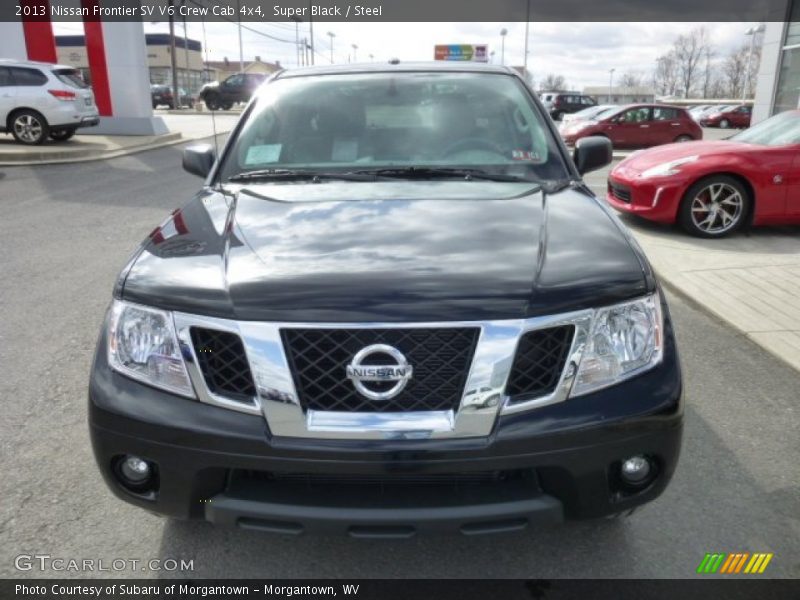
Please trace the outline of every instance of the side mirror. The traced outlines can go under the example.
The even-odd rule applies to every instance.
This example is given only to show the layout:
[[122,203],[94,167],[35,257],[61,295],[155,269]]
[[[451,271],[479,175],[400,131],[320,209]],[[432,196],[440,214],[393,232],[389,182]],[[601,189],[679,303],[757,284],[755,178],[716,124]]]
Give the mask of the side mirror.
[[601,136],[588,136],[577,141],[573,155],[573,159],[580,174],[583,175],[587,173],[601,168],[611,163],[612,159],[612,146],[611,142],[608,138]]
[[215,160],[215,156],[213,146],[206,144],[200,144],[187,147],[183,152],[182,165],[184,170],[192,174],[205,178],[210,172]]

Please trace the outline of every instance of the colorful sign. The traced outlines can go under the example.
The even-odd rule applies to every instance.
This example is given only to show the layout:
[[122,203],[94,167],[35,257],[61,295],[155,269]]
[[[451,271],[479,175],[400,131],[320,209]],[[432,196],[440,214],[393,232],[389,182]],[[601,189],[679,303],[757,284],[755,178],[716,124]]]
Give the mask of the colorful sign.
[[698,567],[696,572],[700,574],[712,574],[716,573],[725,574],[760,574],[764,572],[767,566],[773,557],[773,553],[745,553],[707,553]]
[[488,44],[454,44],[450,45],[435,45],[434,59],[438,61],[461,61],[488,62],[489,58],[488,48]]

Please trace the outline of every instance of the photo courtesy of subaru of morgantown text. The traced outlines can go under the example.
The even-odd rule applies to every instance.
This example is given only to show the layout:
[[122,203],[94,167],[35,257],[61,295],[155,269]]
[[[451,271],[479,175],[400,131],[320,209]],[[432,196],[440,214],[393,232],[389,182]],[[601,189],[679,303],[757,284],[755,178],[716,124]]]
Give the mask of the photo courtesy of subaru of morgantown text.
[[718,598],[746,600],[800,599],[800,45],[800,0],[730,0],[720,3],[500,0],[472,3],[378,0],[267,4],[258,0],[18,0],[0,4],[0,377],[3,501],[0,505],[0,598],[133,597],[146,600],[352,596],[367,600],[401,598]]

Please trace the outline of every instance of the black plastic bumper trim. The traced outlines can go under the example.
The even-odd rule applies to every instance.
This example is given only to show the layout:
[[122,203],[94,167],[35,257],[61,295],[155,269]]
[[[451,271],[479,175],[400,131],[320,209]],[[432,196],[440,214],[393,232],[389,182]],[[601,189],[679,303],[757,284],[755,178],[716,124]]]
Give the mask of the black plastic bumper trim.
[[351,508],[273,503],[233,497],[224,493],[213,497],[206,507],[205,519],[217,524],[294,535],[306,532],[342,534],[360,538],[407,538],[421,532],[459,532],[465,535],[500,533],[523,529],[527,527],[561,523],[564,519],[562,504],[552,496],[542,495],[508,502],[440,507]]

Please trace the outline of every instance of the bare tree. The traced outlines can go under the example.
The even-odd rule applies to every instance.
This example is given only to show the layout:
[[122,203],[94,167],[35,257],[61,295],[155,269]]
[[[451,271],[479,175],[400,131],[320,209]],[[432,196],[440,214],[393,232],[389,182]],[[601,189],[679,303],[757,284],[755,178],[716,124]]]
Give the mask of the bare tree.
[[729,53],[725,59],[722,67],[723,75],[726,85],[726,95],[732,98],[740,98],[742,94],[745,83],[746,76],[747,60],[749,48],[744,46]]
[[666,96],[675,95],[678,85],[678,73],[677,62],[673,51],[670,52],[658,58],[656,62],[656,67],[653,77],[654,88],[659,95]]
[[717,98],[725,98],[727,95],[727,87],[724,76],[719,75],[715,72],[709,85],[708,95],[705,97],[719,99]]
[[[749,84],[747,92],[748,97],[753,98],[756,85],[756,81],[760,64],[762,46],[763,38],[757,36],[754,41],[752,56],[752,59],[744,64],[749,64]],[[748,53],[751,52],[748,45],[746,49]]]
[[568,87],[565,79],[562,75],[550,74],[545,76],[539,83],[539,89],[542,91],[553,91],[564,90]]
[[643,82],[643,76],[640,72],[634,71],[627,71],[620,77],[619,85],[623,87],[640,87]]
[[703,55],[702,93],[702,98],[708,98],[711,93],[711,88],[714,78],[714,60],[716,53],[710,45],[707,45],[704,50]]
[[[742,98],[747,84],[748,74],[747,70],[750,45],[746,44],[720,58],[711,43],[708,32],[703,26],[677,37],[670,51],[658,58],[652,76],[653,85],[658,95],[681,95],[687,98],[694,93],[706,98]],[[751,83],[747,93],[751,93],[754,87],[760,61],[762,38],[755,36],[749,75]]]
[[680,89],[684,97],[689,97],[693,87],[696,82],[700,69],[701,61],[709,46],[708,34],[704,26],[693,30],[687,34],[678,36],[674,44],[673,50],[679,76]]

